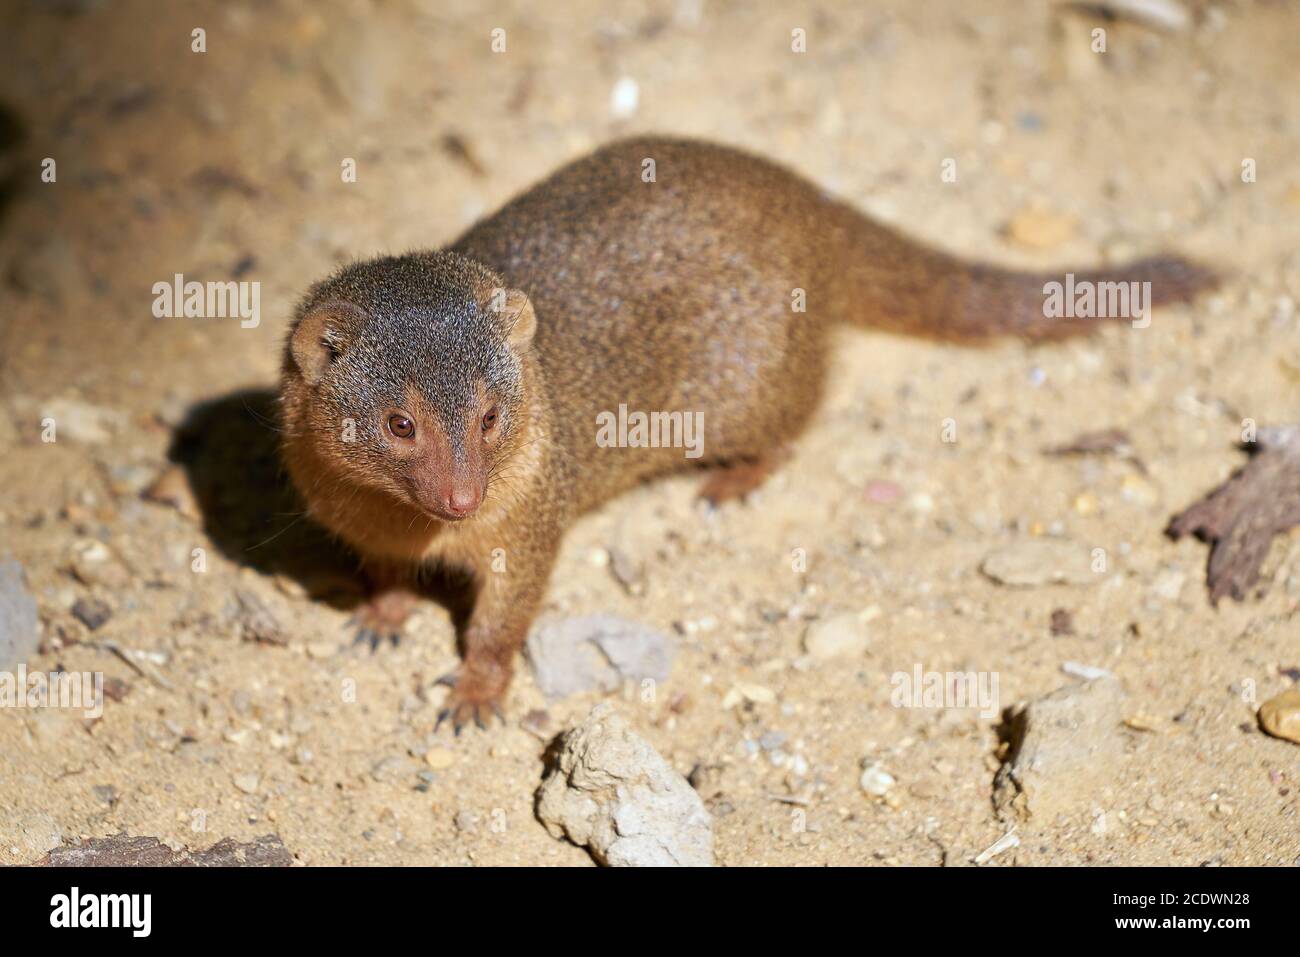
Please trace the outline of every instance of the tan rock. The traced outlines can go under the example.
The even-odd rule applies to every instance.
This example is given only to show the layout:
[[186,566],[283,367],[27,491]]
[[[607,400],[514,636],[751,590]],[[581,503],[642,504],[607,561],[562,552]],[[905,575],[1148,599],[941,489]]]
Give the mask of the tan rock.
[[804,635],[804,649],[812,657],[822,660],[845,657],[860,657],[867,649],[869,642],[864,616],[857,613],[845,612],[809,624]]
[[1080,815],[1087,812],[1094,797],[1113,781],[1124,754],[1124,739],[1121,730],[1125,694],[1118,679],[1111,677],[1069,685],[1043,697],[1016,705],[1010,719],[1010,751],[994,780],[994,804],[1000,818],[1007,823],[1031,818],[1050,822],[1060,815]]
[[201,513],[187,476],[180,466],[172,465],[165,469],[151,485],[144,491],[143,496],[146,500],[171,506],[187,518],[198,519]]
[[1103,576],[1093,570],[1091,549],[1084,545],[1065,539],[1025,539],[996,549],[984,559],[980,570],[987,576],[1002,585],[1025,588],[1053,584],[1087,585],[1097,581]]
[[1300,686],[1295,686],[1264,702],[1259,709],[1258,716],[1261,727],[1272,736],[1300,744]]
[[426,752],[425,760],[429,767],[435,770],[444,770],[452,766],[455,761],[455,753],[445,748],[435,747]]
[[1006,229],[1007,236],[1012,242],[1025,248],[1043,250],[1059,246],[1073,238],[1077,227],[1077,222],[1073,217],[1040,209],[1026,208],[1015,214],[1007,224]]

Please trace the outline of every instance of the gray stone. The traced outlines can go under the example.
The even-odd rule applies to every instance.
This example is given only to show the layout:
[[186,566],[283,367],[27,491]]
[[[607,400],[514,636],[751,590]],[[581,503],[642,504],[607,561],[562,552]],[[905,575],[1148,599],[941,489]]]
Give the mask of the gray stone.
[[675,647],[669,637],[643,624],[611,615],[590,615],[547,622],[534,629],[527,640],[526,655],[533,669],[536,682],[545,695],[555,698],[590,690],[614,691],[626,680],[665,680],[670,676]]
[[292,865],[293,858],[277,834],[263,835],[250,842],[240,843],[228,836],[205,850],[192,851],[187,848],[175,850],[152,837],[130,837],[123,833],[112,837],[88,839],[79,844],[56,848],[35,863],[40,866],[73,867],[197,866],[202,867],[287,867]]
[[554,838],[564,837],[588,849],[597,861],[608,866],[712,866],[713,860],[711,817],[693,787],[622,719],[607,702],[601,704],[579,725],[565,733],[556,761],[538,791],[537,816]]
[[37,631],[37,608],[36,601],[26,588],[22,566],[16,561],[0,561],[0,669],[8,670],[27,660],[36,650],[38,642]]

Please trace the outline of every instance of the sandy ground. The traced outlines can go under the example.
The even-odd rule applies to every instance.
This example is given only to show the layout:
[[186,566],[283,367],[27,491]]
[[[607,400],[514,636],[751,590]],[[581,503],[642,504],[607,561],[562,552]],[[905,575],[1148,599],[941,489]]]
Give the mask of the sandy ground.
[[[975,351],[844,331],[825,408],[788,465],[753,500],[706,513],[689,478],[648,487],[607,506],[571,531],[549,593],[546,615],[615,612],[678,636],[674,674],[649,703],[628,692],[618,706],[677,769],[695,776],[714,815],[718,862],[731,865],[964,864],[1008,830],[991,805],[999,720],[967,711],[892,708],[890,675],[914,669],[997,672],[1003,706],[1068,684],[1065,661],[1111,669],[1128,689],[1121,755],[1100,769],[1100,789],[1070,813],[1024,823],[1001,864],[1285,864],[1300,858],[1300,750],[1257,730],[1253,704],[1287,687],[1300,660],[1300,538],[1275,541],[1263,596],[1211,608],[1204,593],[1205,546],[1163,537],[1166,520],[1239,467],[1241,420],[1294,421],[1300,369],[1300,117],[1297,7],[1267,2],[1192,4],[1196,25],[1173,35],[1114,21],[1104,56],[1086,49],[1095,18],[1054,15],[1052,5],[987,2],[769,5],[755,2],[518,4],[309,2],[163,4],[106,0],[57,14],[18,4],[0,41],[4,97],[24,136],[3,161],[16,178],[1,220],[0,550],[21,560],[40,608],[42,649],[29,668],[103,671],[115,692],[97,721],[66,710],[0,710],[0,863],[33,861],[55,842],[126,832],[193,847],[276,832],[301,863],[589,865],[586,852],[551,838],[531,813],[545,741],[520,719],[544,708],[550,735],[587,713],[598,693],[547,703],[524,667],[509,694],[509,726],[455,738],[432,730],[443,692],[431,683],[456,661],[448,613],[429,604],[401,647],[372,656],[345,649],[347,602],[303,565],[329,566],[276,479],[270,396],[291,305],[309,282],[351,257],[439,244],[558,164],[626,131],[668,131],[733,142],[782,161],[908,232],[969,256],[1036,268],[1094,264],[1172,248],[1232,272],[1219,294],[1157,313],[1153,326],[1035,350],[1013,342]],[[1059,536],[1109,555],[1096,584],[1008,590],[978,571],[989,551],[1035,537]],[[153,318],[151,286],[174,275],[260,281],[262,322]],[[867,652],[850,662],[810,660],[801,643],[809,619],[871,609]],[[1140,460],[1045,457],[1040,450],[1101,426],[1127,429]],[[189,469],[204,508],[198,519],[139,497],[172,457]],[[40,440],[43,413],[87,402],[109,431]],[[606,567],[609,547],[645,564],[643,593],[627,594]],[[240,594],[266,606],[284,644],[250,641]],[[93,635],[70,611],[76,600],[100,597],[113,614]],[[1031,213],[1050,227],[1037,249],[1011,241],[1007,226]],[[611,116],[611,91],[622,76],[636,80],[640,103],[629,118]],[[882,798],[859,787],[864,760],[897,779]],[[739,705],[725,699],[737,685],[768,690]],[[1052,634],[1054,610],[1070,612],[1074,634]],[[41,158],[57,159],[57,183],[39,182]],[[807,30],[807,53],[790,52],[792,28]],[[342,158],[358,161],[357,183],[341,183]],[[206,29],[207,53],[191,52],[192,28]],[[495,27],[507,29],[507,52],[490,52]],[[198,437],[178,444],[175,427],[188,419]],[[88,568],[97,541],[112,557]]]

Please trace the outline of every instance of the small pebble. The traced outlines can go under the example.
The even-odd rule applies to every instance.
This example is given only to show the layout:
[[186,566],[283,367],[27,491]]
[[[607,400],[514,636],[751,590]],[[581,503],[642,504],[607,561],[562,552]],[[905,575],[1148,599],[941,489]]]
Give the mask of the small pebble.
[[93,787],[93,792],[98,800],[105,804],[110,805],[114,804],[118,799],[118,793],[115,787],[111,785],[102,785]]
[[1095,680],[1100,678],[1113,677],[1113,673],[1107,669],[1071,661],[1066,661],[1061,666],[1061,671],[1066,674],[1087,681]]
[[805,630],[803,642],[805,651],[814,658],[824,660],[835,658],[861,656],[867,649],[870,641],[865,624],[879,615],[880,611],[876,605],[861,612],[844,612],[810,623]]
[[85,585],[98,585],[111,589],[122,588],[128,584],[129,576],[125,568],[117,561],[104,543],[93,540],[85,540],[74,545],[71,565],[74,576]]
[[1121,495],[1124,500],[1136,505],[1147,506],[1153,505],[1158,501],[1159,495],[1155,487],[1147,480],[1137,475],[1130,474],[1124,477],[1121,483]]
[[1091,551],[1087,546],[1062,539],[1030,538],[997,548],[986,557],[980,567],[984,574],[1000,584],[1013,587],[1036,587],[1053,584],[1085,585],[1094,583],[1104,576],[1093,571]]
[[868,501],[879,504],[887,504],[898,500],[903,494],[903,488],[896,483],[885,480],[873,480],[865,486],[865,495]]
[[1030,208],[1022,210],[1013,217],[1006,226],[1006,234],[1013,243],[1028,249],[1049,249],[1060,245],[1073,238],[1078,224],[1074,218],[1063,214]]
[[532,709],[525,714],[520,723],[521,728],[536,737],[545,740],[549,735],[550,716],[544,709]]
[[1183,572],[1172,569],[1166,569],[1159,573],[1152,584],[1150,591],[1154,596],[1171,601],[1177,600],[1181,594],[1187,577]]
[[895,778],[877,764],[872,763],[865,767],[860,778],[859,784],[866,793],[878,797],[883,797],[896,783]]
[[1076,634],[1071,612],[1066,609],[1058,608],[1052,611],[1050,621],[1050,631],[1053,636],[1067,636]]
[[396,756],[392,756],[381,759],[373,765],[370,771],[371,778],[379,783],[394,783],[399,781],[409,773],[407,760]]
[[625,76],[619,79],[615,84],[611,92],[610,103],[610,111],[613,117],[620,119],[628,118],[636,112],[639,104],[639,86],[634,79]]
[[1041,115],[1037,113],[1029,111],[1020,112],[1016,117],[1016,124],[1020,129],[1031,132],[1039,132],[1043,127],[1043,119]]
[[742,682],[735,685],[724,697],[722,706],[726,711],[744,702],[756,704],[769,704],[775,702],[776,694],[770,689],[760,685]]
[[97,598],[80,598],[73,605],[71,611],[74,616],[93,632],[99,629],[111,618],[112,612],[106,602]]
[[179,465],[170,465],[154,480],[142,494],[145,499],[156,503],[170,506],[187,518],[196,519],[200,518],[202,513],[185,472]]
[[455,753],[445,748],[438,747],[430,749],[425,756],[425,760],[428,765],[435,770],[443,770],[451,767],[455,760]]
[[1271,736],[1300,744],[1300,686],[1295,686],[1264,702],[1259,709],[1258,717],[1261,727]]

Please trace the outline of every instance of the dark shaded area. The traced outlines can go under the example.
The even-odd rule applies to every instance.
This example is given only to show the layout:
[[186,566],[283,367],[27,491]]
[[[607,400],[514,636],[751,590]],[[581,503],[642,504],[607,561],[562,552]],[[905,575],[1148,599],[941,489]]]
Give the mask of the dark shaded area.
[[[18,192],[20,180],[18,176],[20,148],[26,137],[25,128],[18,114],[4,104],[0,102],[0,227],[4,227],[4,222]],[[9,315],[0,314],[0,381],[7,380],[8,357],[15,352],[8,340],[9,331],[12,325]]]
[[178,429],[167,456],[185,469],[201,512],[204,532],[227,558],[269,575],[283,574],[299,582],[313,597],[324,598],[339,607],[349,607],[359,600],[358,560],[343,546],[305,516],[303,506],[281,466],[278,449],[277,398],[272,390],[244,390],[194,406]]
[[1212,605],[1226,595],[1243,601],[1257,582],[1273,538],[1300,524],[1300,424],[1260,429],[1252,459],[1223,484],[1171,520],[1166,533],[1175,540],[1189,533],[1212,545],[1207,568],[1207,583]]
[[[304,514],[304,506],[282,466],[279,454],[278,396],[272,389],[241,390],[194,406],[177,430],[167,457],[185,470],[201,514],[204,532],[228,559],[270,575],[284,575],[300,583],[312,597],[343,609],[353,609],[364,599],[366,586],[358,556]],[[473,599],[466,577],[454,570],[422,572],[419,591],[448,610],[458,633],[463,633]]]
[[233,838],[226,838],[201,851],[182,850],[176,853],[153,837],[129,837],[124,833],[107,838],[92,838],[80,844],[54,849],[33,866],[72,867],[172,867],[179,866],[202,867],[287,867],[292,865],[293,858],[277,834],[264,835],[248,843],[237,843]]
[[19,164],[19,149],[25,138],[24,126],[17,113],[0,102],[0,221],[2,221],[8,208],[17,194],[19,186],[18,168]]

